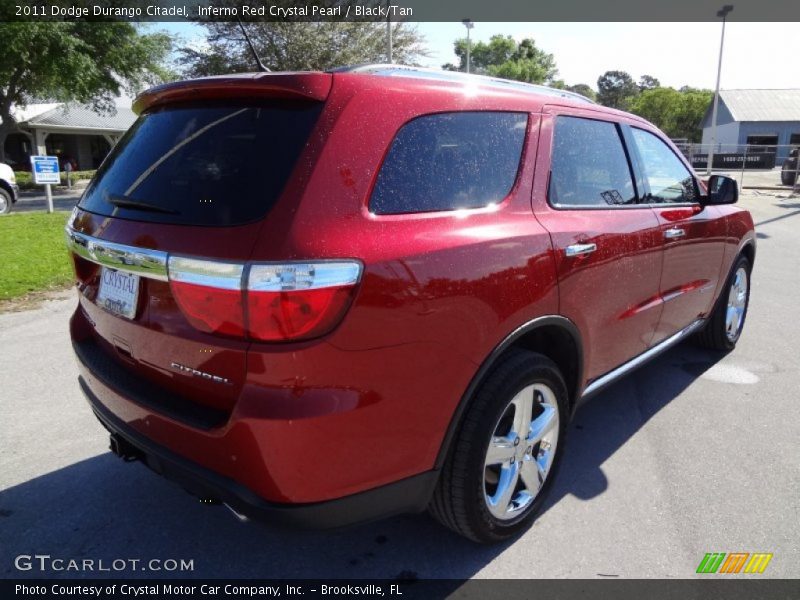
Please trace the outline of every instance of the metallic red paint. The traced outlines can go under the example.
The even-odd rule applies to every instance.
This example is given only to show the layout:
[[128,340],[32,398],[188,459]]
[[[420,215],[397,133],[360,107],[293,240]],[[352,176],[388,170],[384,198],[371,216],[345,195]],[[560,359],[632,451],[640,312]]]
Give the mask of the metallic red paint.
[[[188,323],[165,282],[143,279],[135,321],[114,317],[95,305],[98,267],[75,255],[80,303],[71,321],[74,340],[93,338],[134,377],[143,378],[199,404],[223,410],[228,416],[225,426],[203,431],[129,400],[82,366],[82,375],[101,403],[136,431],[192,461],[231,478],[271,501],[301,503],[344,497],[432,469],[457,406],[480,365],[509,333],[537,316],[562,314],[572,320],[584,336],[584,384],[648,348],[659,336],[693,316],[705,314],[737,252],[753,232],[748,213],[730,206],[665,210],[646,207],[599,211],[559,211],[547,205],[546,192],[553,115],[564,111],[633,124],[661,134],[646,123],[623,113],[566,100],[555,106],[552,98],[513,90],[420,79],[341,74],[265,75],[163,86],[137,99],[137,110],[190,99],[290,93],[327,104],[285,190],[267,218],[257,223],[223,229],[147,224],[77,212],[74,229],[106,240],[187,255],[237,261],[359,259],[365,267],[353,303],[339,327],[319,339],[292,343],[249,342],[202,333]],[[459,110],[503,110],[529,113],[528,131],[517,181],[506,199],[492,207],[452,212],[379,216],[369,213],[368,198],[383,157],[400,125],[421,114]],[[661,231],[674,222],[689,227],[691,238],[666,250]],[[565,259],[564,246],[594,240],[600,251],[587,258]],[[231,385],[216,384],[170,367],[173,362],[231,380]],[[666,302],[663,295],[681,289],[684,300]],[[700,281],[716,286],[712,295],[694,284]]]

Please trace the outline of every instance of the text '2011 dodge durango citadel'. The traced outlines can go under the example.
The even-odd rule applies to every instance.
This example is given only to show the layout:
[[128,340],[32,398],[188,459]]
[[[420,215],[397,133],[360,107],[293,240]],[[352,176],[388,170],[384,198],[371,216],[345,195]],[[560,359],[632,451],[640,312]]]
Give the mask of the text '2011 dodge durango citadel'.
[[734,206],[739,194],[735,181],[717,175],[702,183],[674,145],[651,123],[567,92],[501,80],[388,65],[359,67],[328,72],[250,74],[180,82],[150,89],[134,101],[139,118],[106,159],[69,220],[67,234],[80,300],[70,323],[80,370],[80,384],[96,416],[111,433],[112,450],[126,459],[137,459],[202,498],[225,503],[238,514],[318,527],[335,526],[428,508],[441,523],[472,539],[488,543],[510,537],[530,525],[554,478],[562,454],[566,426],[581,401],[689,335],[712,349],[730,351],[740,337],[747,311],[756,237],[749,213]]

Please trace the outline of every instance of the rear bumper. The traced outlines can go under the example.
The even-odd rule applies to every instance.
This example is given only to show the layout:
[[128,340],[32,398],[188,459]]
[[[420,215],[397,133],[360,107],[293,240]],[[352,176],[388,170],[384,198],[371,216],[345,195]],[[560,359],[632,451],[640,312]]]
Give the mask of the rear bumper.
[[253,519],[304,528],[327,529],[345,526],[409,512],[420,512],[427,507],[438,478],[438,471],[430,471],[370,490],[338,499],[315,503],[297,504],[284,504],[268,502],[246,487],[233,480],[189,460],[146,438],[119,419],[101,403],[81,375],[79,383],[95,415],[109,432],[122,438],[142,454],[144,463],[155,472],[177,483],[196,496],[225,503],[239,513]]

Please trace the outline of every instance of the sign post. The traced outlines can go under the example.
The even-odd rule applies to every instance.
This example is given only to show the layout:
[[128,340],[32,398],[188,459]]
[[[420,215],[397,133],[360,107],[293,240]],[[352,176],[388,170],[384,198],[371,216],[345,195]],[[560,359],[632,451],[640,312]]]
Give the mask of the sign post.
[[58,157],[52,156],[31,156],[32,171],[34,178],[34,183],[45,186],[45,190],[47,203],[47,213],[53,213],[54,211],[51,184],[60,184],[60,174],[59,170]]

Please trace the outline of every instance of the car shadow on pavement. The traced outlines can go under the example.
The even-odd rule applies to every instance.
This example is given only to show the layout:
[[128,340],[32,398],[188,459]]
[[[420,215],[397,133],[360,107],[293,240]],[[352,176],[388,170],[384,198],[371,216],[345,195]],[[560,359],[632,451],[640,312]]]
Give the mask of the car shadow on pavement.
[[580,407],[569,427],[563,461],[552,491],[542,509],[543,513],[569,494],[583,500],[589,500],[603,493],[609,485],[601,466],[663,408],[676,398],[699,377],[723,358],[726,354],[707,350],[685,343],[673,348],[627,377],[617,382]]
[[[109,453],[89,458],[0,492],[0,576],[6,578],[87,577],[316,578],[376,578],[409,581],[419,578],[469,578],[501,554],[514,541],[491,547],[479,546],[450,532],[425,515],[401,516],[341,531],[317,532],[286,530],[259,523],[240,523],[224,507],[202,505],[175,485],[155,475],[141,465],[124,463]],[[722,356],[679,346],[624,381],[613,386],[580,409],[572,425],[562,468],[544,512],[569,493],[587,501],[603,493],[608,485],[600,466],[648,421]],[[122,572],[19,571],[13,564],[19,554],[44,554],[66,559],[102,559],[107,568],[116,559],[142,561],[132,569],[129,562]],[[192,571],[174,572],[144,570],[151,559],[193,561]],[[97,435],[104,435],[99,425]]]

